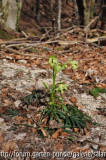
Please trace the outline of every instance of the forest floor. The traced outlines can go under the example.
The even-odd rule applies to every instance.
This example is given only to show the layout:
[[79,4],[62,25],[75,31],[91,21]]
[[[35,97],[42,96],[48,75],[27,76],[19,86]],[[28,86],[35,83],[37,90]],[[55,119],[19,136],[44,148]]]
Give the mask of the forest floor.
[[[97,97],[92,96],[89,91],[96,87],[97,87],[106,89],[106,48],[103,41],[93,43],[91,39],[102,35],[101,31],[91,32],[88,34],[89,42],[86,38],[86,31],[75,25],[68,28],[62,29],[60,36],[56,37],[56,32],[46,30],[44,34],[39,33],[40,35],[35,34],[21,38],[9,40],[0,40],[1,49],[0,54],[0,153],[5,153],[0,155],[0,160],[6,159],[17,160],[20,152],[20,159],[51,160],[55,159],[60,160],[76,159],[81,160],[90,159],[99,160],[105,160],[106,156],[106,94],[102,93]],[[80,130],[78,128],[70,129],[70,133],[64,132],[56,121],[52,120],[49,126],[51,132],[50,135],[45,137],[42,131],[43,126],[47,132],[46,118],[43,122],[42,126],[39,127],[36,122],[39,122],[40,116],[39,111],[43,110],[46,106],[40,105],[34,100],[32,104],[22,105],[22,99],[26,96],[32,93],[33,89],[44,91],[43,81],[51,85],[52,81],[51,76],[51,70],[48,62],[49,56],[55,54],[56,54],[60,62],[63,64],[71,58],[78,62],[78,68],[74,71],[69,64],[68,68],[58,74],[56,81],[58,82],[63,81],[68,85],[68,90],[64,94],[64,99],[66,103],[69,103],[76,107],[91,117],[94,123],[88,122],[87,123],[88,130],[84,128]],[[27,26],[25,30],[21,19],[20,23],[21,29],[26,33],[30,31],[30,26]],[[34,29],[32,26],[32,34]],[[31,155],[24,155],[29,154]]]

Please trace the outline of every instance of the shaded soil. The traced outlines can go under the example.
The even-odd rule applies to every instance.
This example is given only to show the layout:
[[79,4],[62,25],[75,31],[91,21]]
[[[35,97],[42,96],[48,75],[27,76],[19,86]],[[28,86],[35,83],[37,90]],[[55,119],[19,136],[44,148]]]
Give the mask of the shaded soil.
[[[55,27],[57,27],[57,4],[55,0],[53,2],[53,10],[51,14],[50,7],[50,2],[51,1],[47,0],[45,4],[45,0],[42,0],[40,3],[40,18],[41,19],[37,20],[36,7],[36,1],[34,0],[30,0],[30,2],[28,1],[24,1],[23,4],[21,16],[19,24],[19,30],[22,30],[26,32],[27,33],[32,33],[36,35],[40,34],[45,33],[45,29],[50,30],[52,26],[52,20],[55,19]],[[62,8],[62,18],[61,20],[62,24],[62,28],[71,27],[73,23],[73,21],[75,25],[75,23],[74,10],[73,5],[70,1],[67,5],[65,1],[63,1]]]

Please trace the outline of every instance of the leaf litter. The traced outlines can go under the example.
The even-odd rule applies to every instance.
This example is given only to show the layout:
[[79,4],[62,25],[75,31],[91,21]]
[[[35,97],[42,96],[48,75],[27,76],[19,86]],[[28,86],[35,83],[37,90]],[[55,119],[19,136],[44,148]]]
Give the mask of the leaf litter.
[[[44,95],[44,91],[43,82],[51,85],[51,71],[48,64],[48,59],[40,57],[33,57],[21,55],[17,55],[16,53],[9,52],[4,49],[0,55],[0,110],[0,132],[0,149],[8,152],[16,150],[18,151],[43,152],[62,152],[67,151],[80,152],[87,152],[106,151],[106,109],[106,94],[97,97],[93,97],[89,91],[97,87],[106,88],[106,47],[97,47],[92,44],[88,44],[80,43],[70,45],[59,44],[56,41],[55,53],[60,61],[65,64],[65,63],[70,57],[73,60],[78,61],[78,69],[74,71],[70,66],[65,70],[57,75],[57,82],[64,81],[69,85],[68,90],[64,95],[65,103],[69,103],[78,107],[87,114],[92,117],[94,124],[88,123],[87,126],[88,130],[85,128],[81,130],[77,128],[71,129],[67,131],[61,129],[61,124],[56,123],[56,121],[52,120],[50,125],[49,136],[45,129],[42,128],[47,128],[46,123],[46,118],[44,119],[43,126],[41,126],[38,124],[40,116],[39,110],[45,107],[42,100],[42,104],[39,109],[38,101],[32,101],[32,104],[27,104],[21,108],[22,98],[32,93],[31,91],[36,90],[42,90]],[[36,54],[30,51],[30,55],[32,54],[49,57],[52,53],[52,44],[43,44],[39,53],[39,48],[36,48]],[[75,33],[69,35],[65,37],[68,41],[77,41],[77,37]],[[45,50],[42,47],[49,48]],[[67,54],[67,48],[70,51]]]

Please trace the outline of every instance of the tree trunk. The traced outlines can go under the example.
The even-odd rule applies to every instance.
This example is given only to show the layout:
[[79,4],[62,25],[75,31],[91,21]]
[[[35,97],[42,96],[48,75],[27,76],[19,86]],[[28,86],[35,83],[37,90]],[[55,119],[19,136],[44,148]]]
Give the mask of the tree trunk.
[[83,0],[84,10],[84,24],[85,26],[89,23],[90,19],[90,6],[91,0],[87,1],[89,0]]
[[1,0],[0,3],[0,11],[1,9],[0,14],[0,21],[1,25],[7,27],[5,28],[16,30],[18,28],[18,24],[20,16],[22,4],[22,0]]
[[40,0],[37,0],[36,5],[36,16],[38,22],[40,19]]
[[58,30],[57,36],[61,35],[60,34],[61,26],[61,0],[58,0],[58,12],[57,25],[57,32]]
[[104,30],[105,29],[106,19],[106,0],[104,0],[104,4],[101,6],[103,7],[102,12],[101,25],[101,29]]
[[95,0],[91,0],[90,11],[90,18],[92,19],[94,15],[95,7]]
[[76,0],[78,8],[79,16],[80,24],[82,25],[86,25],[84,26],[89,25],[87,24],[91,21],[89,20],[92,19],[94,14],[95,0],[82,0],[78,1],[80,0]]
[[84,25],[84,9],[83,0],[79,0],[81,1],[77,0],[76,1],[74,0],[74,4],[76,2],[78,7],[79,19],[80,25]]
[[53,0],[51,0],[50,3],[50,9],[52,15],[53,5]]

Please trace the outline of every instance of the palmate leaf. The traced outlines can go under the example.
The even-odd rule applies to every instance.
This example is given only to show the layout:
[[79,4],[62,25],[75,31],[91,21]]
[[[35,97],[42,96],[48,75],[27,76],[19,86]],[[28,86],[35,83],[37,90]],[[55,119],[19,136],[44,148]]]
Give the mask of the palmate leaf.
[[80,121],[79,122],[79,123],[81,126],[86,128],[86,124],[84,120],[84,122]]
[[44,117],[45,117],[51,114],[52,111],[50,110],[45,110],[44,113],[45,114]]
[[91,121],[92,120],[91,117],[84,113],[76,107],[72,106],[73,105],[68,105],[67,107],[70,114],[71,115],[75,115],[75,117],[79,117],[79,119],[86,120],[84,119]]
[[76,126],[75,123],[76,123],[75,119],[71,116],[70,117],[70,121],[71,123],[73,128],[77,127]]
[[59,110],[57,110],[56,113],[57,114],[62,118],[65,119],[66,118],[63,112]]
[[67,121],[68,122],[64,123],[64,128],[73,128],[73,126],[70,120],[69,122]]
[[90,93],[94,96],[96,97],[100,94],[98,93],[106,93],[106,89],[104,88],[95,88],[91,90],[90,89]]
[[80,129],[86,127],[86,120],[91,120],[91,117],[88,116],[82,112],[82,111],[75,107],[71,105],[68,105],[67,107],[68,111],[67,111],[65,116],[66,118],[64,121],[64,127],[70,126],[70,128],[75,128],[75,127]]
[[68,116],[67,119],[66,124],[65,122],[65,126],[69,125],[71,129],[72,128],[79,127],[80,128],[79,124],[76,123],[78,122],[77,119],[73,118],[72,116]]

